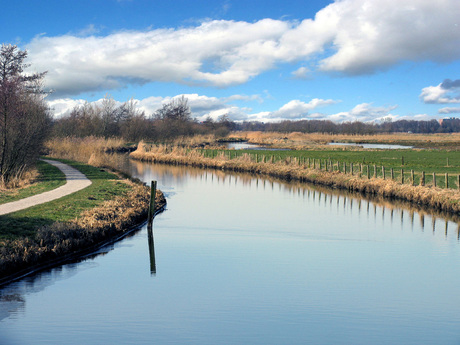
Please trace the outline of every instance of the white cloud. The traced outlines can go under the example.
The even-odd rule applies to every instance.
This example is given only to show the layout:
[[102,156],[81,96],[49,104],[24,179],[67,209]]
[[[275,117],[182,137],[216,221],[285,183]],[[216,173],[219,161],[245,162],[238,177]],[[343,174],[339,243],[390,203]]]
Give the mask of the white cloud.
[[363,103],[357,105],[349,111],[341,112],[331,115],[330,115],[325,118],[337,122],[351,122],[358,121],[363,122],[382,121],[388,118],[394,119],[398,118],[398,116],[390,113],[398,106],[377,107],[373,107],[371,103]]
[[308,68],[304,67],[300,67],[300,68],[292,72],[293,77],[296,79],[308,79],[310,76],[311,71]]
[[319,99],[315,98],[308,103],[303,102],[299,100],[293,100],[289,102],[284,105],[278,110],[265,115],[266,118],[276,119],[278,120],[285,119],[296,120],[308,118],[308,113],[312,110],[318,107],[335,104],[338,102],[330,99],[328,100]]
[[[204,22],[197,26],[173,29],[151,29],[144,31],[123,31],[104,36],[80,37],[76,35],[68,35],[53,37],[38,36],[27,45],[31,64],[39,71],[48,70],[47,86],[56,90],[55,96],[73,95],[94,90],[119,88],[132,83],[137,84],[159,81],[226,87],[247,82],[252,78],[283,63],[305,61],[313,62],[321,56],[317,67],[324,71],[335,71],[352,74],[369,73],[388,67],[401,61],[418,60],[449,61],[460,57],[460,29],[457,25],[460,11],[460,0],[406,0],[396,4],[394,0],[343,0],[334,2],[318,12],[314,19],[306,19],[300,22],[282,20],[264,19],[252,23],[220,20]],[[305,67],[293,72],[294,76],[305,76],[307,72]]]
[[453,80],[447,79],[443,82],[436,86],[429,86],[422,89],[420,96],[421,100],[425,103],[434,104],[449,104],[460,103],[460,80]]
[[438,110],[438,114],[449,114],[460,113],[460,107],[446,107]]

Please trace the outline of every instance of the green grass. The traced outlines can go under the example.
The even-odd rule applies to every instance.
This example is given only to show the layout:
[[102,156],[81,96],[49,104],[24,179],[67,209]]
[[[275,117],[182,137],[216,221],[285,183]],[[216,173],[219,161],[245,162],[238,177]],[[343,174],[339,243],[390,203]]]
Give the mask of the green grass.
[[38,171],[39,176],[36,182],[28,187],[16,189],[11,191],[10,190],[4,191],[0,191],[0,204],[2,204],[22,199],[27,197],[45,192],[56,188],[62,185],[66,182],[64,173],[56,167],[43,161],[38,161],[36,167]]
[[59,160],[74,167],[86,175],[93,182],[90,186],[80,191],[59,199],[21,211],[6,215],[0,217],[0,239],[13,239],[26,236],[32,236],[40,226],[47,225],[57,221],[64,222],[75,218],[85,210],[96,206],[119,195],[124,195],[128,192],[130,187],[124,183],[115,175],[100,169],[80,163],[63,160]]

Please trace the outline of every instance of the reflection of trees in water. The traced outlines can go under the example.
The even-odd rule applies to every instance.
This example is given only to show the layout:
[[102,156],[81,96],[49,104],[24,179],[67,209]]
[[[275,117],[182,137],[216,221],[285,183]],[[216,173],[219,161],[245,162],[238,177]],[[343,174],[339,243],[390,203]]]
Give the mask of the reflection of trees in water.
[[139,176],[149,176],[154,175],[163,185],[176,186],[183,184],[186,178],[191,179],[207,180],[224,184],[239,184],[249,188],[278,189],[292,194],[296,194],[304,199],[321,204],[329,205],[331,211],[342,209],[352,214],[357,211],[358,216],[364,214],[368,217],[381,218],[384,222],[388,216],[392,225],[397,219],[403,226],[409,222],[413,230],[416,218],[422,231],[429,230],[438,233],[440,228],[445,235],[453,231],[458,239],[460,239],[460,215],[439,211],[423,206],[397,200],[390,200],[379,197],[303,183],[296,181],[290,182],[270,177],[261,177],[255,174],[227,172],[217,170],[159,164],[152,164],[136,161],[130,161]]

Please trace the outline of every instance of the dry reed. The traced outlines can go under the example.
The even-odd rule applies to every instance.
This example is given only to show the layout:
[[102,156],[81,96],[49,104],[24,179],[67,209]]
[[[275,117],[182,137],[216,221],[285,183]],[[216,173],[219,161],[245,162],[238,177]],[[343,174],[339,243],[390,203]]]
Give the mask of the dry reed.
[[119,154],[108,153],[124,146],[124,143],[122,139],[113,138],[107,139],[92,136],[83,138],[69,137],[49,140],[46,144],[49,156],[62,159],[66,159],[80,162],[99,167],[104,167],[116,169],[120,166],[122,159]]
[[[228,136],[232,138],[238,138],[246,140],[251,143],[263,145],[268,145],[276,147],[301,149],[304,148],[319,148],[324,145],[331,142],[360,143],[395,144],[410,145],[421,147],[433,147],[431,148],[444,147],[457,149],[460,145],[460,133],[447,133],[425,134],[404,133],[378,134],[369,135],[347,134],[304,133],[296,132],[287,133],[273,132],[249,131],[247,132],[234,132]],[[333,149],[329,145],[327,149]]]

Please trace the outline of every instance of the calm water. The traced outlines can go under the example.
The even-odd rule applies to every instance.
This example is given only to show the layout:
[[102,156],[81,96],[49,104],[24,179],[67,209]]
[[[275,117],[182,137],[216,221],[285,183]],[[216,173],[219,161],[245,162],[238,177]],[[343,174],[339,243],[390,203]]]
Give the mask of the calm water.
[[228,175],[218,172],[133,163],[132,171],[146,181],[156,179],[168,198],[168,210],[156,217],[151,242],[145,228],[82,262],[63,266],[14,283],[0,291],[0,344],[460,344],[460,247],[457,222],[395,206],[388,203],[372,202],[352,196],[305,186],[258,179],[247,175]]

